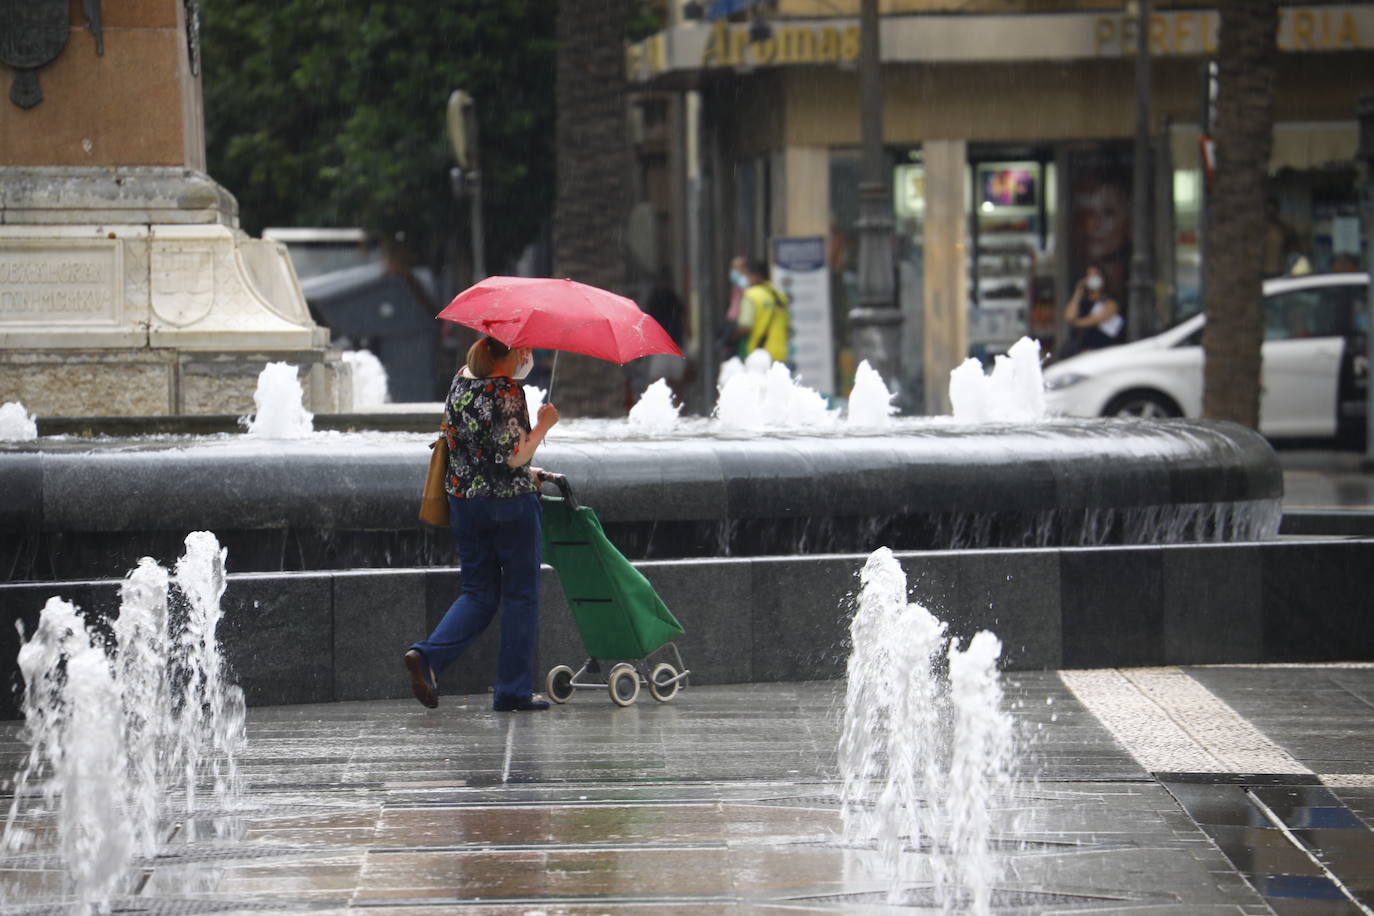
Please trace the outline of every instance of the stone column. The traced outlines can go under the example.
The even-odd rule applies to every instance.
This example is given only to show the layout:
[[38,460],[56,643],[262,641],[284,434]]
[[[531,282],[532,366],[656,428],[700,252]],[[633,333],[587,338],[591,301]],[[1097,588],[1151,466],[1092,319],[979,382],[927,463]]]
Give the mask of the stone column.
[[[328,330],[314,325],[283,245],[250,238],[238,229],[237,205],[231,194],[206,175],[197,40],[182,0],[147,0],[122,4],[107,0],[97,21],[86,21],[83,4],[71,2],[65,46],[50,32],[18,38],[49,42],[59,53],[35,72],[42,97],[24,95],[25,107],[11,100],[8,87],[19,71],[0,66],[6,92],[0,95],[0,401],[21,400],[30,411],[47,416],[149,415],[252,412],[256,377],[267,361],[282,360],[300,367],[311,410],[336,411],[348,386],[346,368],[328,346]],[[26,27],[17,20],[4,23],[11,39]]]
[[786,182],[786,217],[785,234],[789,236],[827,236],[829,231],[830,202],[829,193],[829,148],[821,146],[787,146],[784,151]]
[[966,144],[964,140],[928,140],[923,144],[926,196],[926,218],[924,226],[924,262],[923,315],[925,412],[929,414],[948,414],[951,408],[948,398],[949,373],[967,357],[967,220],[965,212]]

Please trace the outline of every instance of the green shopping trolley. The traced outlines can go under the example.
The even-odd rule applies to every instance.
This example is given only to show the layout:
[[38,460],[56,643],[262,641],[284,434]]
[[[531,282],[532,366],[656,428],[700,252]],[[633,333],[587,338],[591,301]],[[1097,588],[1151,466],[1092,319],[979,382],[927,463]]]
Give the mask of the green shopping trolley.
[[[607,689],[614,703],[627,707],[635,702],[643,684],[657,701],[669,702],[686,683],[689,673],[673,640],[685,632],[650,584],[608,540],[594,511],[578,504],[564,475],[544,473],[540,480],[556,485],[562,496],[541,496],[544,559],[556,570],[588,658],[577,671],[565,664],[550,669],[545,684],[548,697],[558,704],[569,702],[577,689]],[[601,681],[603,663],[610,666]]]

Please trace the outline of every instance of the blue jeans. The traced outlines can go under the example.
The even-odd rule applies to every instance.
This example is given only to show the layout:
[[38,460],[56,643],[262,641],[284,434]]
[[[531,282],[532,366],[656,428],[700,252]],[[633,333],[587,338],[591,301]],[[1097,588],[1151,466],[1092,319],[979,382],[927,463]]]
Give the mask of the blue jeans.
[[487,627],[500,608],[502,614],[500,644],[494,695],[495,704],[524,702],[532,697],[534,656],[538,633],[541,548],[541,518],[537,494],[508,498],[450,498],[451,524],[456,541],[461,577],[461,592],[429,638],[413,645],[437,674],[454,662]]

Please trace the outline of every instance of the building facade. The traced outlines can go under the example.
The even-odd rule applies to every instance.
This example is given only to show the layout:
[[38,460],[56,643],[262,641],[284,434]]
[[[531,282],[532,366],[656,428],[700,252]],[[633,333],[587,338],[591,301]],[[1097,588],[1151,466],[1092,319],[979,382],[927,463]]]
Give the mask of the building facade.
[[[1137,14],[1116,3],[991,0],[895,0],[880,5],[882,116],[895,223],[895,283],[901,311],[902,392],[909,411],[942,412],[946,373],[968,355],[991,356],[1028,334],[1053,351],[1063,304],[1088,263],[1101,265],[1111,292],[1124,304],[1133,243],[1132,208],[1145,205],[1150,212],[1157,325],[1166,325],[1199,309],[1205,221],[1204,136],[1216,85],[1210,74],[1218,43],[1219,15],[1205,4],[1158,2],[1146,21],[1152,68],[1148,201],[1133,201]],[[702,397],[709,402],[714,330],[724,316],[726,263],[736,253],[766,259],[786,240],[824,239],[826,296],[806,292],[808,316],[798,327],[814,380],[820,358],[832,362],[831,394],[844,395],[853,374],[845,316],[855,301],[860,141],[858,0],[717,1],[703,4],[673,2],[667,29],[627,49],[629,78],[658,109],[678,151],[665,157],[658,181],[644,182],[646,204],[661,215],[661,254],[691,302],[694,353],[703,364]],[[1355,156],[1358,98],[1374,90],[1374,3],[1286,4],[1282,9],[1266,259],[1272,272],[1334,269],[1362,261],[1369,241],[1359,222]]]

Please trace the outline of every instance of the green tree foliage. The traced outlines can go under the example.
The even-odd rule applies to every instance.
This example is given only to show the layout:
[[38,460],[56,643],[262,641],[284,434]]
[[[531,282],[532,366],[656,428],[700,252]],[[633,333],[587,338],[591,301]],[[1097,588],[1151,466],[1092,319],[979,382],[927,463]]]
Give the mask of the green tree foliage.
[[476,98],[480,125],[488,263],[498,270],[521,250],[549,217],[553,195],[554,37],[555,0],[432,0],[413,2],[367,0],[201,0],[206,139],[210,173],[238,197],[243,227],[254,235],[268,225],[360,226],[386,239],[401,233],[416,261],[437,263],[445,238],[461,230],[462,218],[453,200],[448,173],[453,163],[445,127],[446,104],[451,91],[462,88]]

